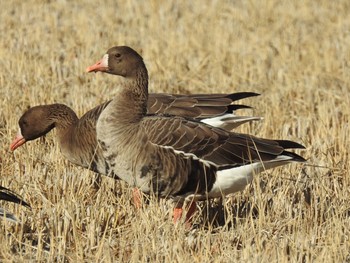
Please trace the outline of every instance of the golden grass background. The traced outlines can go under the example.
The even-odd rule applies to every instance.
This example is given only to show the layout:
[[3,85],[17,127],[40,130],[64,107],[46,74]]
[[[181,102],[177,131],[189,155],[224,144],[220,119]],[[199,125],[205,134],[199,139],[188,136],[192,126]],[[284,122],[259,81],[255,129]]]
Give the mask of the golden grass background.
[[[120,1],[1,1],[0,18],[0,67],[0,154],[0,183],[21,194],[32,206],[32,210],[10,204],[0,203],[3,207],[14,212],[22,223],[17,225],[0,220],[0,257],[2,262],[215,262],[350,262],[349,118],[350,114],[350,4],[349,0],[291,1],[266,0],[238,1]],[[262,122],[244,126],[239,130],[263,137],[295,140],[305,145],[307,149],[299,152],[312,164],[328,167],[320,168],[295,164],[261,173],[245,191],[209,204],[203,203],[196,219],[197,226],[190,233],[180,226],[173,226],[171,219],[171,205],[152,201],[139,212],[131,205],[131,189],[106,177],[97,185],[93,173],[70,164],[63,158],[55,141],[55,132],[51,133],[44,139],[29,143],[14,153],[9,151],[9,145],[16,133],[18,119],[29,106],[59,102],[69,105],[80,115],[95,106],[113,97],[113,87],[118,81],[117,77],[100,74],[86,74],[84,69],[98,60],[110,46],[126,44],[132,47],[143,55],[150,74],[150,91],[155,92],[180,93],[200,93],[254,91],[263,95],[244,102],[254,106],[254,110],[243,112],[265,117]]]

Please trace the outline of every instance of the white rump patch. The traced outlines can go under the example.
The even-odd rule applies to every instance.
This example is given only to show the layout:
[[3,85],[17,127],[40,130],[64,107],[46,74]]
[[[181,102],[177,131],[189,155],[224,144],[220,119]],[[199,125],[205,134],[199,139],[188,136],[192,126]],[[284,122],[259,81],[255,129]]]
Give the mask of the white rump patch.
[[208,195],[211,198],[220,197],[243,190],[253,179],[254,174],[257,174],[265,170],[286,164],[292,161],[292,157],[284,155],[282,155],[271,161],[263,162],[258,162],[241,166],[217,171],[217,178],[211,190]]
[[[216,174],[216,180],[212,188],[209,192],[207,198],[213,198],[220,197],[237,192],[242,191],[253,180],[253,176],[265,170],[284,165],[288,163],[293,162],[293,157],[286,155],[281,155],[272,160],[263,162],[261,161],[248,164],[237,167],[230,168],[218,170]],[[217,166],[216,164],[210,161],[202,159],[191,153],[186,153],[182,151],[175,150],[172,146],[166,146],[156,145],[159,147],[165,148],[173,150],[177,154],[182,154],[185,158],[187,157],[192,158],[201,162],[208,167],[211,166]],[[204,196],[200,195],[193,194],[185,197],[188,200],[194,199],[195,200],[200,200]]]

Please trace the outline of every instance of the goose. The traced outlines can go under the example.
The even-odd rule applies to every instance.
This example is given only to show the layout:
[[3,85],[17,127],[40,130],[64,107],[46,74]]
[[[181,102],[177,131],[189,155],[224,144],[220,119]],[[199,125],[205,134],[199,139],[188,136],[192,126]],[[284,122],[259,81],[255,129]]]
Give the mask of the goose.
[[[87,112],[79,119],[76,113],[69,107],[63,104],[38,105],[28,109],[20,118],[18,122],[19,126],[19,131],[9,147],[13,151],[29,141],[34,140],[45,135],[56,127],[59,146],[64,157],[72,163],[91,170],[100,174],[107,175],[106,164],[101,150],[97,143],[96,134],[96,123],[101,113],[110,102],[109,101],[94,108]],[[233,104],[237,100],[259,95],[259,94],[251,92],[241,92],[229,94],[199,94],[189,95],[153,94],[149,97],[147,111],[149,115],[176,115],[188,118],[195,118],[202,122],[221,127],[230,130],[244,123],[261,119],[260,117],[240,116],[235,115],[236,110],[250,107],[245,105]],[[109,176],[117,178],[116,174],[110,173]],[[149,126],[149,132],[154,133],[153,128]]]
[[[30,208],[30,205],[23,200],[11,190],[2,186],[0,186],[0,200],[2,200],[15,203],[20,204],[26,207]],[[18,222],[17,218],[11,213],[6,211],[4,208],[0,207],[0,217],[12,222]]]
[[[19,120],[19,132],[9,147],[13,151],[30,140],[34,140],[46,134],[56,127],[59,146],[62,153],[65,158],[72,163],[91,170],[99,174],[106,175],[118,180],[118,176],[112,172],[107,174],[106,167],[106,162],[103,156],[101,148],[98,146],[96,138],[96,123],[103,109],[108,105],[109,101],[94,108],[86,113],[79,119],[74,111],[69,107],[63,104],[59,104],[41,105],[30,108],[23,114]],[[151,94],[148,100],[148,114],[177,115],[190,118],[196,118],[202,122],[221,127],[225,129],[232,129],[244,123],[254,121],[260,120],[260,117],[240,116],[235,115],[235,111],[239,109],[251,108],[245,105],[234,104],[235,101],[259,95],[253,92],[238,92],[240,93],[222,94],[206,94],[182,95],[160,94]],[[137,208],[141,208],[141,195],[138,190],[134,189],[133,194],[134,204]],[[152,133],[152,126],[149,131]]]
[[[193,211],[193,204],[197,201],[220,197],[243,190],[253,179],[253,175],[262,171],[293,162],[306,162],[304,158],[288,149],[305,148],[298,143],[286,140],[273,140],[255,137],[251,135],[231,132],[198,121],[177,116],[167,116],[147,115],[148,85],[148,72],[142,57],[134,50],[127,46],[117,46],[109,49],[102,59],[92,66],[87,68],[87,72],[102,72],[122,77],[122,83],[116,87],[116,94],[112,100],[101,113],[96,125],[97,139],[102,149],[107,166],[107,170],[117,174],[132,187],[136,187],[146,194],[152,194],[159,198],[169,198],[175,202],[174,221],[179,221],[183,214],[183,203],[190,203],[190,208],[186,216],[186,222],[191,219]],[[154,126],[155,135],[146,130]]]

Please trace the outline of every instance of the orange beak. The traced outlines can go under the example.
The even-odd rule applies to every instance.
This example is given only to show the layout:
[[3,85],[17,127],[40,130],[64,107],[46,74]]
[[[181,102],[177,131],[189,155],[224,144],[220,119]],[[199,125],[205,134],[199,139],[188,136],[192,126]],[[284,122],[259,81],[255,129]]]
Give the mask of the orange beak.
[[102,59],[98,61],[98,62],[91,66],[87,67],[86,72],[95,72],[100,71],[104,72],[108,70],[108,54],[105,54]]
[[12,142],[10,146],[11,151],[13,151],[22,145],[26,143],[26,141],[24,137],[22,135],[20,131],[18,133]]

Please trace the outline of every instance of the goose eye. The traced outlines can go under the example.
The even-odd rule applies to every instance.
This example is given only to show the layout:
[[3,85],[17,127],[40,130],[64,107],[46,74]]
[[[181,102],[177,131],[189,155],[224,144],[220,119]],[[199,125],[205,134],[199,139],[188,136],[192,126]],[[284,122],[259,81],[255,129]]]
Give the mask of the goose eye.
[[116,53],[115,56],[116,58],[120,58],[121,56],[121,54],[120,53]]

